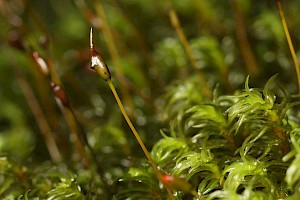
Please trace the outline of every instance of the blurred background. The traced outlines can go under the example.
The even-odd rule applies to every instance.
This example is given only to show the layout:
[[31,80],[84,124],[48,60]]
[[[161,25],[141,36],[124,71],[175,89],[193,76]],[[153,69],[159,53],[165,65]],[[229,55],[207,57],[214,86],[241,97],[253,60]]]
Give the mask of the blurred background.
[[[243,89],[246,77],[250,74],[250,87],[262,87],[271,76],[278,73],[277,81],[290,95],[298,92],[296,75],[275,1],[234,0],[230,1],[209,0],[179,0],[167,1],[145,0],[113,0],[109,1],[75,0],[0,0],[0,154],[10,155],[18,162],[26,162],[34,165],[51,159],[42,132],[50,132],[56,143],[63,158],[66,162],[74,150],[69,138],[70,128],[55,99],[50,82],[57,84],[64,88],[76,117],[79,129],[87,135],[88,139],[95,150],[113,178],[119,177],[143,155],[124,121],[107,84],[90,69],[89,30],[93,26],[95,47],[100,53],[110,68],[113,80],[129,113],[149,148],[161,137],[160,130],[168,128],[171,111],[166,109],[168,102],[166,97],[176,87],[180,92],[180,86],[190,84],[206,99],[204,90],[207,86],[212,92],[215,88],[218,94],[233,94],[235,90]],[[283,5],[292,39],[298,56],[300,56],[300,18],[298,17],[300,1],[285,1]],[[199,72],[204,80],[198,82]],[[193,89],[188,95],[197,94]],[[46,73],[40,66],[46,66]],[[184,46],[185,39],[189,46]]]

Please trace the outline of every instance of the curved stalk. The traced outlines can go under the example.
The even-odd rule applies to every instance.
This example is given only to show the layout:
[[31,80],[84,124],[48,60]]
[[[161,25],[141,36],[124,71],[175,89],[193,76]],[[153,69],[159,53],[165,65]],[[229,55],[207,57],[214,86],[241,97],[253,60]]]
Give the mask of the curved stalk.
[[277,5],[280,15],[283,27],[287,40],[289,47],[293,60],[294,63],[297,76],[298,84],[299,94],[300,92],[300,72],[298,60],[295,52],[294,47],[292,43],[291,39],[287,25],[284,14],[280,1],[281,0],[276,0]]
[[[136,130],[129,117],[124,107],[114,86],[114,85],[111,80],[111,75],[109,69],[103,59],[98,52],[94,49],[92,28],[91,27],[90,34],[90,42],[91,64],[91,68],[96,71],[99,76],[107,82],[113,94],[122,113],[126,121],[134,135],[145,155],[149,161],[157,176],[160,181],[162,180],[162,175],[157,166],[153,160],[150,154],[140,136]],[[169,195],[172,200],[176,200],[172,193],[170,189],[164,184],[165,187]]]

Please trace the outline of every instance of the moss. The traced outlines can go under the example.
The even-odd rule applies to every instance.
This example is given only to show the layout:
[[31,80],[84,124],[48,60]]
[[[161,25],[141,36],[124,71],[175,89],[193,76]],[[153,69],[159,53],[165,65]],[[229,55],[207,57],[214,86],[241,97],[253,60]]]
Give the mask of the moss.
[[[256,3],[249,0],[239,1],[204,1],[190,0],[184,3],[180,0],[166,2],[154,1],[115,1],[109,2],[95,1],[31,1],[9,0],[0,5],[0,66],[0,199],[191,199],[298,199],[300,183],[300,122],[297,78],[290,53],[291,46],[286,45],[287,28],[283,30],[277,6],[281,1]],[[294,1],[282,5],[294,44],[298,44],[300,39],[295,33],[300,25],[299,18],[295,17],[299,3]],[[90,56],[97,57],[97,71],[108,83],[109,87],[99,80],[94,70],[90,68]],[[133,137],[122,115],[126,111],[136,130]],[[126,110],[120,111],[114,99],[117,90]],[[94,29],[94,42],[89,44],[89,27]],[[101,66],[107,71],[102,75]],[[151,150],[149,156],[146,149]]]

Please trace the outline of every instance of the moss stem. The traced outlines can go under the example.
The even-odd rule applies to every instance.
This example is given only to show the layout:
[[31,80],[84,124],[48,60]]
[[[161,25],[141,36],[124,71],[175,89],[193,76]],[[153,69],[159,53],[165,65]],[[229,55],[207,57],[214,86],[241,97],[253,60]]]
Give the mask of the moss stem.
[[244,60],[246,67],[247,73],[250,75],[255,74],[253,75],[258,74],[259,70],[253,51],[250,44],[245,25],[244,21],[243,16],[241,13],[241,8],[240,10],[239,2],[236,0],[232,0],[234,1],[231,1],[233,9],[233,15],[235,23],[236,24],[235,29],[237,37],[238,42],[241,49],[241,53],[244,59]]
[[62,156],[56,143],[54,136],[52,135],[50,127],[48,123],[41,107],[32,89],[29,84],[20,70],[15,67],[15,71],[19,85],[24,95],[33,114],[35,118],[45,142],[46,145],[51,158],[53,162],[58,163],[62,161]]
[[283,27],[287,40],[289,47],[294,63],[295,68],[297,75],[298,84],[299,94],[300,92],[300,72],[299,65],[295,51],[291,39],[287,25],[284,14],[280,1],[281,0],[276,0],[277,5],[281,19]]
[[[111,79],[108,79],[107,82],[114,96],[121,111],[126,121],[134,135],[142,149],[147,158],[155,171],[160,181],[162,177],[162,175],[157,166],[153,160],[149,152],[143,142],[140,136],[136,130],[130,119],[127,114],[116,90],[113,83],[112,83]],[[175,200],[175,199],[171,191],[168,187],[166,187],[167,191],[169,194],[170,198]]]
[[128,89],[126,86],[123,69],[122,68],[120,59],[116,44],[113,35],[112,31],[107,21],[107,19],[101,1],[97,1],[95,5],[97,13],[102,22],[102,26],[103,34],[104,35],[106,44],[107,44],[108,50],[111,56],[111,58],[116,70],[116,75],[119,79],[122,84],[120,84],[122,95],[125,99],[125,105],[129,107],[131,111],[132,112],[133,112],[135,108]]
[[207,82],[203,73],[200,68],[199,64],[197,63],[194,55],[193,54],[192,50],[188,41],[183,31],[176,12],[172,7],[169,12],[169,15],[171,23],[175,30],[189,59],[194,69],[198,75],[199,76],[199,80],[202,86],[203,86],[203,90],[206,96],[210,99],[212,98],[212,92]]

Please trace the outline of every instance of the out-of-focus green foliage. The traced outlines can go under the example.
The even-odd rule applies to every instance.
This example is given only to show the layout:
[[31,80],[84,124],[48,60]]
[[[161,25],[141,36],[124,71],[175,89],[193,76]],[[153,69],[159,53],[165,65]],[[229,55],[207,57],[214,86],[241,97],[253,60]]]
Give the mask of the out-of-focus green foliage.
[[[159,1],[153,0],[116,0],[112,1],[68,0],[63,1],[49,0],[1,0],[0,6],[0,199],[167,199],[169,195],[144,156],[123,118],[108,87],[90,69],[89,28],[94,28],[94,45],[108,65],[114,82],[128,111],[152,156],[162,173],[174,178],[170,186],[176,199],[300,199],[300,128],[299,99],[296,75],[275,1],[254,1],[186,0]],[[282,2],[297,56],[299,52],[300,36],[299,1]],[[64,109],[56,101],[50,81],[63,87],[68,97],[70,110]],[[77,131],[89,144],[83,145],[87,160],[77,150],[73,133]],[[50,134],[58,149],[61,159],[54,159],[45,134]],[[187,50],[178,34],[181,27],[196,64],[196,69]],[[200,80],[199,69],[213,93],[212,98],[208,97]],[[173,8],[182,26],[172,26],[169,15]],[[39,68],[39,64],[35,51],[48,67],[51,75]],[[71,124],[69,114],[75,117]],[[105,18],[101,18],[102,6]]]

